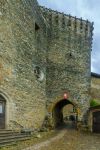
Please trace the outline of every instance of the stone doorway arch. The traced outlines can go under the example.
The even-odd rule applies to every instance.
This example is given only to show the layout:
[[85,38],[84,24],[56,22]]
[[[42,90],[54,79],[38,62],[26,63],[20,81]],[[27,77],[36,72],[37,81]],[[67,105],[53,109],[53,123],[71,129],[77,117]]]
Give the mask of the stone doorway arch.
[[75,110],[76,116],[78,116],[77,113],[77,105],[69,100],[67,99],[60,99],[62,100],[58,100],[50,104],[47,109],[48,113],[48,123],[50,127],[55,128],[61,125],[64,121],[63,114],[63,110],[64,106],[71,104],[73,107],[74,112]]
[[6,122],[5,124],[6,120],[6,100],[0,93],[0,129],[5,129],[5,128]]
[[[4,124],[2,128],[3,129],[9,129],[10,117],[12,115],[13,115],[11,108],[12,110],[12,105],[10,108],[10,106],[12,103],[12,101],[8,94],[5,92],[4,93],[4,89],[0,89],[0,101],[4,103],[3,106],[4,104],[3,108],[4,106]],[[2,109],[2,108],[1,107],[1,109]]]
[[[64,114],[63,109],[64,107],[70,105],[68,104],[72,105],[73,109],[73,115],[70,111],[70,116],[68,117],[71,117],[70,120],[71,118],[74,119],[74,112],[76,108],[74,104],[67,99],[63,99],[59,101],[54,107],[52,111],[52,115],[54,124],[54,127],[58,127],[64,123]],[[76,120],[76,115],[75,118]],[[67,112],[67,109],[66,110]]]

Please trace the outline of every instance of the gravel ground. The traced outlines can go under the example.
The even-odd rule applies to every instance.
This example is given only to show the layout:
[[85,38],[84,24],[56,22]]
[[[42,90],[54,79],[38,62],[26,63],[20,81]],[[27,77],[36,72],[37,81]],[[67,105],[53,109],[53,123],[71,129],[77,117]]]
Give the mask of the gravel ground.
[[50,143],[48,146],[44,145],[45,146],[40,149],[42,150],[100,150],[100,134],[96,134],[84,133],[74,130],[67,130],[62,138],[56,140]]
[[60,127],[57,132],[59,133],[54,137],[50,138],[45,141],[38,144],[34,145],[33,146],[23,150],[100,150],[100,134],[97,134],[86,132],[77,131],[73,126],[74,125],[68,125],[70,126],[65,126],[65,127],[61,129]]

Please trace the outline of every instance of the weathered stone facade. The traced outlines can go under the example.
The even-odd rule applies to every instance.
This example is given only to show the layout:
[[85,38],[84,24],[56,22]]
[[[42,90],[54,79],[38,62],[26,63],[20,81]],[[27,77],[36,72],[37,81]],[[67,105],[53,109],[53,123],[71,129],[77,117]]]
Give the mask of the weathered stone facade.
[[70,102],[80,109],[79,120],[83,120],[83,116],[86,112],[89,106],[90,94],[89,96],[90,86],[91,73],[90,69],[92,36],[93,24],[87,21],[74,17],[50,10],[39,6],[36,0],[1,0],[0,3],[0,92],[1,96],[6,100],[6,113],[5,111],[6,128],[39,128],[42,124],[46,115],[52,123],[52,110],[57,103],[63,100],[63,95],[66,91],[69,97],[68,98]]
[[95,99],[99,104],[100,102],[100,74],[92,73],[91,76],[91,95],[92,99]]
[[88,125],[89,129],[91,132],[95,132],[100,133],[100,105],[92,107],[89,109],[88,116]]

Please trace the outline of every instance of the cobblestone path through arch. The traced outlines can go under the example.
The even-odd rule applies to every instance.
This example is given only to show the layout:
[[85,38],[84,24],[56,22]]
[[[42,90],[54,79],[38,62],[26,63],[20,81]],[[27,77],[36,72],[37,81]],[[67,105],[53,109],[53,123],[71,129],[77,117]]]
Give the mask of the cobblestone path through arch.
[[74,129],[73,130],[71,129],[67,130],[66,128],[65,132],[66,132],[63,137],[56,140],[55,140],[47,146],[42,147],[41,150],[100,150],[100,134],[88,133],[81,132]]

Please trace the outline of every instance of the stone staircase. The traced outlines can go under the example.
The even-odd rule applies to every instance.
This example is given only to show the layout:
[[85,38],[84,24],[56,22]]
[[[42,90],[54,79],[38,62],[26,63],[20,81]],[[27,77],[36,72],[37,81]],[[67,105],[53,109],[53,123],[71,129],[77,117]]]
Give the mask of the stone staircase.
[[0,147],[1,147],[14,144],[18,141],[27,140],[31,138],[31,133],[29,132],[23,132],[8,130],[0,130]]

